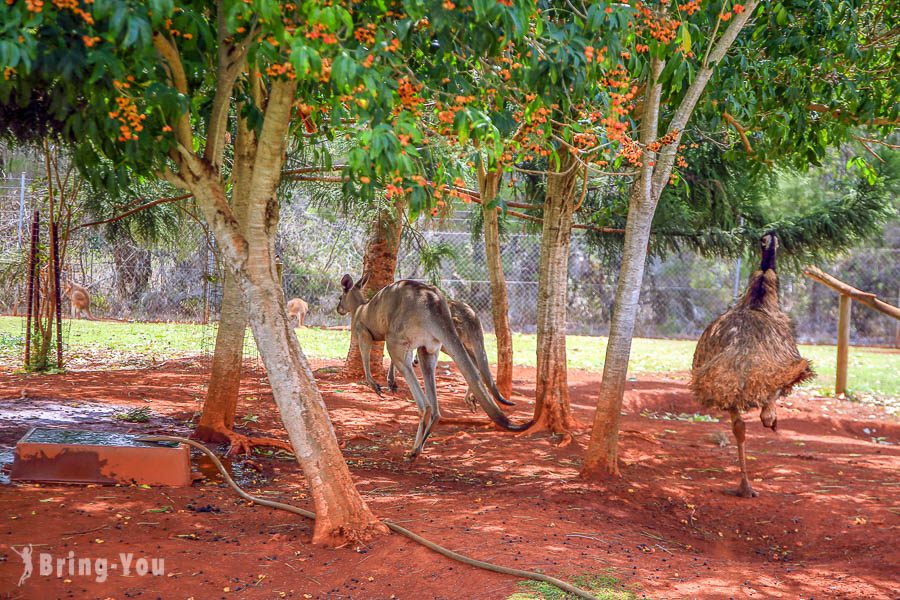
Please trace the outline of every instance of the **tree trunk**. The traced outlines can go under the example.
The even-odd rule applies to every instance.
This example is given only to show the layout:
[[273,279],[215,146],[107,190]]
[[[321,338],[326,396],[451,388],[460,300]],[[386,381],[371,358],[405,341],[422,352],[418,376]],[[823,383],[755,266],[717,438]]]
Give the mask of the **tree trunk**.
[[[201,416],[193,437],[208,442],[233,444],[241,439],[233,433],[236,409],[239,398],[243,361],[243,344],[247,326],[247,308],[240,285],[229,268],[225,268],[221,309],[208,389]],[[248,216],[249,187],[251,183],[256,152],[256,137],[254,132],[248,128],[245,120],[238,119],[235,142],[234,185],[232,190],[231,207],[241,229],[245,227]],[[249,446],[245,445],[243,449],[250,452]]]
[[[398,204],[380,209],[370,231],[364,257],[362,273],[369,273],[369,280],[364,287],[364,293],[370,298],[384,287],[393,283],[398,260],[398,254],[402,231],[404,204]],[[360,353],[357,345],[351,341],[343,371],[343,376],[349,379],[361,379],[364,375]],[[386,376],[383,361],[383,342],[374,342],[370,358],[371,373],[377,378],[382,379]]]
[[[185,112],[176,124],[175,132],[181,144],[171,155],[178,171],[165,170],[162,175],[172,183],[193,193],[207,223],[216,237],[223,258],[243,290],[249,320],[283,423],[308,484],[317,514],[312,542],[336,546],[365,540],[388,530],[371,512],[355,487],[346,463],[342,457],[332,425],[310,368],[288,319],[280,279],[276,276],[274,240],[278,219],[277,185],[280,180],[286,143],[297,86],[296,81],[276,78],[270,85],[263,123],[253,144],[254,154],[246,189],[248,213],[243,223],[229,205],[221,170],[221,151],[209,152],[202,158],[193,152],[190,116]],[[154,41],[171,70],[173,80],[180,89],[186,89],[184,73],[165,38],[154,36]],[[231,92],[224,77],[219,77],[214,99],[213,114],[226,115],[216,122],[226,122]],[[251,73],[251,94],[257,94],[260,89],[258,74]],[[208,131],[208,137],[224,138],[225,126]],[[207,149],[221,147],[222,139],[209,139]],[[239,173],[248,173],[235,163],[235,184]],[[240,163],[248,159],[236,151],[235,162]],[[219,62],[231,60],[224,51]],[[222,25],[220,39],[227,33]],[[241,69],[241,62],[229,63]]]
[[548,430],[552,433],[565,435],[563,444],[571,442],[571,430],[579,425],[571,410],[567,381],[566,334],[567,284],[569,249],[576,199],[576,182],[580,172],[570,154],[562,153],[557,171],[548,175],[543,214],[537,313],[537,357],[535,421],[528,433]]
[[[748,0],[740,14],[736,14],[715,44],[711,47],[673,114],[666,131],[674,138],[657,152],[646,151],[642,157],[640,175],[631,190],[622,261],[616,293],[616,299],[594,424],[582,471],[582,477],[618,476],[619,472],[617,448],[618,444],[618,428],[633,334],[653,216],[662,193],[671,175],[683,133],[713,73],[714,68],[723,58],[758,5],[760,0]],[[665,65],[661,59],[652,59],[641,120],[640,141],[645,148],[657,140],[662,88],[658,81]]]
[[[631,187],[622,259],[617,286],[603,373],[592,432],[581,475],[592,477],[615,476],[619,475],[617,450],[619,423],[635,322],[637,314],[652,221],[659,196],[654,193],[653,180],[657,155],[647,149],[643,156],[639,175]],[[661,90],[658,80],[665,62],[654,58],[651,62],[650,84],[647,88],[641,119],[640,141],[645,148],[657,139],[660,108]]]
[[232,442],[225,432],[234,428],[236,407],[239,397],[243,359],[243,346],[247,323],[247,313],[241,289],[230,270],[226,270],[224,278],[222,303],[208,390],[198,425],[194,433],[194,437],[207,442],[221,443]]
[[619,424],[632,340],[637,313],[652,219],[655,211],[655,205],[649,192],[649,176],[645,181],[639,180],[632,186],[621,267],[615,295],[615,301],[599,397],[593,425],[592,433],[582,471],[583,476],[598,477],[619,474],[617,453]]
[[284,425],[307,481],[317,514],[312,542],[334,546],[364,542],[379,533],[386,533],[386,527],[373,515],[356,489],[335,437],[332,424],[308,363],[287,317],[283,293],[275,273],[274,260],[261,264],[251,258],[245,283],[245,294],[253,310],[249,311],[249,320]]
[[128,232],[120,229],[116,232],[111,244],[116,274],[116,289],[125,314],[129,315],[134,312],[133,307],[140,301],[148,286],[152,275],[152,266],[151,255],[149,251],[139,246]]
[[509,306],[508,291],[504,273],[499,238],[499,220],[496,207],[490,205],[496,197],[502,174],[496,170],[486,172],[480,163],[478,171],[479,189],[482,203],[483,225],[487,266],[491,289],[491,307],[493,323],[497,342],[497,354],[496,385],[503,396],[509,399],[512,394],[513,349],[508,314]]

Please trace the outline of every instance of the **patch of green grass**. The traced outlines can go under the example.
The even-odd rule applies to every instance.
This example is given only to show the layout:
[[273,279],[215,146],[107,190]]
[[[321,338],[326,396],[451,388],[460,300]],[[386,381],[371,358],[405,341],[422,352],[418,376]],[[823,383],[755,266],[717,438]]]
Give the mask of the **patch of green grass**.
[[113,414],[113,418],[126,422],[137,423],[144,423],[149,421],[152,417],[152,413],[149,407],[136,407],[123,412]]
[[[193,324],[161,323],[125,323],[105,321],[67,320],[63,324],[68,357],[85,357],[90,364],[102,364],[109,367],[130,366],[142,362],[156,362],[180,357],[211,353],[215,342],[215,327]],[[849,387],[857,395],[871,395],[883,398],[900,397],[900,352],[875,348],[853,347],[850,351]],[[632,345],[630,375],[689,372],[696,342],[691,340],[672,340],[635,338]],[[303,328],[296,333],[307,357],[324,360],[340,360],[345,358],[349,342],[349,331]],[[568,363],[570,368],[594,371],[602,370],[607,341],[606,337],[567,336]],[[836,350],[834,346],[814,346],[804,345],[800,349],[802,354],[812,360],[817,377],[806,386],[824,391],[834,389]],[[19,366],[24,327],[22,317],[0,317],[0,362],[12,367]],[[532,334],[513,334],[515,365],[536,367],[536,336]],[[485,338],[488,357],[496,356],[496,340],[489,333]],[[245,353],[249,358],[257,355],[249,331],[245,341]],[[443,354],[440,360],[450,360]]]
[[[579,576],[573,579],[572,584],[591,593],[600,600],[633,600],[637,596],[632,592],[628,590],[613,576],[609,574]],[[509,596],[506,600],[564,600],[577,599],[575,595],[568,593],[550,584],[536,581],[524,581],[517,583],[520,590]]]

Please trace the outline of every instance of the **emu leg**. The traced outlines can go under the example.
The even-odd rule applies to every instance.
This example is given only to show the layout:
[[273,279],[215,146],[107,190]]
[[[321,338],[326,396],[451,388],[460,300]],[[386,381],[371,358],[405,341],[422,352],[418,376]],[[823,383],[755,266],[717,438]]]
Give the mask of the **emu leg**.
[[739,487],[736,491],[736,495],[746,498],[756,497],[758,494],[752,487],[748,478],[745,451],[744,447],[746,426],[739,411],[732,410],[731,415],[733,431],[737,444],[739,461],[741,473],[741,482]]

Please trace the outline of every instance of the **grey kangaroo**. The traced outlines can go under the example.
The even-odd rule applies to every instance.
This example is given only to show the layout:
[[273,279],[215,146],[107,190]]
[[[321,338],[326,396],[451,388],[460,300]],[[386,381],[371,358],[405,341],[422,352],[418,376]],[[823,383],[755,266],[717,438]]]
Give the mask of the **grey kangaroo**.
[[[474,310],[466,303],[448,298],[446,298],[456,331],[471,359],[475,363],[484,384],[498,403],[513,407],[516,404],[503,397],[497,388],[489,366],[489,361],[485,350],[483,330],[480,320]],[[397,391],[393,361],[391,363],[387,377],[388,388],[392,391]],[[466,393],[465,401],[473,412],[476,408],[477,398],[471,389]],[[413,365],[418,362],[414,358]]]
[[[341,281],[343,292],[337,307],[338,314],[352,314],[351,336],[358,343],[367,383],[380,395],[382,387],[372,378],[369,362],[372,343],[376,341],[384,341],[390,358],[404,377],[417,404],[420,418],[410,458],[418,456],[440,416],[436,393],[435,372],[437,354],[443,347],[456,363],[481,406],[494,422],[507,430],[520,431],[530,426],[531,422],[520,425],[512,424],[486,390],[477,370],[456,331],[449,307],[438,289],[423,283],[409,280],[401,280],[383,288],[367,302],[361,290],[369,278],[366,273],[354,284],[351,275],[345,274]],[[424,393],[412,368],[412,350],[417,351],[425,387]]]

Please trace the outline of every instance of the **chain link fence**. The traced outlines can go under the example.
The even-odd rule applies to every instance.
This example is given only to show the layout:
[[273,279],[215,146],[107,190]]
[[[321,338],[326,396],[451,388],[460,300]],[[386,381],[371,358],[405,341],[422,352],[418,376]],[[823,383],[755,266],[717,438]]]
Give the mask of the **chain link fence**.
[[[127,240],[108,241],[99,228],[78,229],[70,239],[64,275],[90,292],[94,317],[146,321],[215,322],[221,295],[221,269],[204,228],[196,223],[186,228],[175,247],[147,249]],[[311,306],[305,324],[312,326],[346,326],[349,320],[335,313],[343,273],[359,277],[367,238],[367,224],[345,219],[331,211],[314,208],[298,193],[283,207],[277,248],[284,265],[283,278],[286,298],[301,297]],[[753,264],[707,259],[688,253],[650,261],[645,274],[636,334],[644,337],[696,338],[711,320],[726,309],[743,289]],[[403,230],[397,277],[434,281],[450,296],[468,303],[477,311],[487,331],[492,329],[490,288],[482,240],[468,232],[473,215],[463,210],[444,220],[418,224],[419,231]],[[0,313],[22,314],[31,213],[43,197],[41,182],[21,176],[0,179]],[[607,335],[618,273],[604,265],[578,232],[572,238],[569,267],[568,330],[570,334]],[[534,333],[536,320],[540,235],[512,229],[502,240],[504,269],[509,291],[511,327],[517,332]],[[782,304],[793,319],[801,341],[829,344],[835,342],[838,298],[832,291],[796,273],[781,272]],[[860,248],[822,268],[835,276],[892,303],[900,301],[900,242],[891,248]],[[900,347],[900,322],[857,305],[852,312],[852,343]],[[428,273],[420,260],[422,244],[443,249],[439,267]]]

